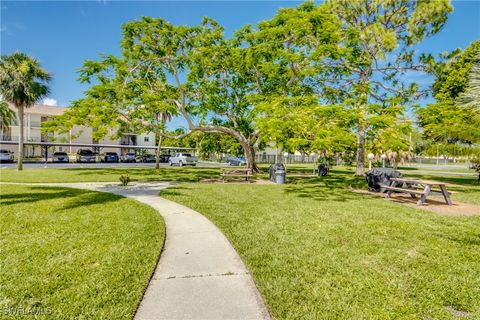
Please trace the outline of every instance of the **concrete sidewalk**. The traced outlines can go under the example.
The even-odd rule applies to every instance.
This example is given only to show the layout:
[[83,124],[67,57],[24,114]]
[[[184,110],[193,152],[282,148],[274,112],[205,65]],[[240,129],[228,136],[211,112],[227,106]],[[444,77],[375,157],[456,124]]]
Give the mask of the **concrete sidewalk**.
[[166,226],[166,242],[158,264],[134,319],[264,319],[270,319],[269,314],[255,285],[246,267],[228,240],[211,222],[202,215],[195,211],[159,196],[160,190],[170,186],[170,183],[139,183],[125,188],[113,183],[53,183],[42,185],[61,186],[113,193],[137,200],[156,209],[164,218]]

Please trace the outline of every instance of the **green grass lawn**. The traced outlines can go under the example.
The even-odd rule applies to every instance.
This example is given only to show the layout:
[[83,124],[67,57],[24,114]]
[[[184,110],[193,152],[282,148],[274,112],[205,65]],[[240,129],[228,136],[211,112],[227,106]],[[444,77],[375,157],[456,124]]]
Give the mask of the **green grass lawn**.
[[32,183],[41,182],[109,182],[111,181],[118,182],[121,175],[128,174],[133,181],[173,181],[196,182],[200,180],[213,177],[217,179],[220,171],[218,167],[205,167],[201,168],[195,167],[163,167],[158,170],[151,168],[87,168],[43,169],[24,169],[22,172],[15,169],[0,169],[0,181],[7,182]]
[[[110,194],[72,189],[38,186],[0,185],[0,306],[3,316],[6,310],[43,310],[49,319],[127,319],[132,317],[152,274],[164,241],[164,222],[155,210],[138,202]],[[8,319],[23,317],[17,315]],[[29,314],[23,318],[33,318]]]
[[[20,172],[14,169],[0,169],[0,181],[7,182],[29,183],[44,182],[118,182],[121,175],[128,174],[133,181],[166,181],[195,182],[211,178],[219,178],[220,171],[218,167],[163,167],[158,170],[151,168],[112,168],[50,169],[26,169]],[[451,198],[458,201],[480,204],[480,186],[477,181],[475,173],[471,171],[466,175],[463,169],[452,168],[450,174],[428,170],[420,170],[410,167],[401,169],[403,174],[410,177],[444,181],[456,185],[448,188],[455,193]],[[367,188],[364,179],[353,179],[354,168],[338,166],[332,169],[330,177],[325,180],[331,188],[345,188],[349,186],[360,188]],[[312,164],[288,165],[286,175],[305,174],[312,174]],[[318,178],[306,177],[289,177],[288,182],[308,182],[315,183]],[[268,179],[268,165],[260,165],[264,173],[257,176],[259,178]]]
[[[335,167],[327,178],[300,176],[311,173],[312,165],[288,165],[287,185],[225,184],[183,184],[161,192],[163,196],[196,209],[214,222],[227,236],[246,262],[273,315],[279,319],[393,319],[450,319],[465,312],[472,319],[480,318],[480,216],[449,217],[408,207],[382,199],[350,193],[347,188],[366,188],[365,179],[353,177],[353,168]],[[123,318],[130,316],[137,305],[160,250],[163,225],[156,212],[137,203],[111,195],[61,188],[2,185],[2,231],[0,278],[15,279],[1,286],[2,303],[12,306],[45,306],[51,308],[56,318],[84,317]],[[134,181],[173,181],[196,182],[206,178],[219,178],[219,168],[175,168],[148,168],[27,169],[21,172],[9,169],[0,169],[0,180],[8,182],[50,182],[117,181],[120,175],[128,173]],[[402,169],[405,176],[444,181],[455,184],[448,189],[454,191],[453,200],[480,204],[480,189],[475,175],[453,170],[447,174],[430,170]],[[264,172],[256,178],[268,178]]]
[[227,236],[247,264],[274,317],[281,319],[456,319],[455,315],[468,315],[468,319],[480,319],[480,216],[450,217],[408,207],[382,199],[363,196],[348,192],[342,187],[347,185],[360,186],[364,183],[361,179],[339,177],[339,172],[326,179],[300,179],[286,185],[186,184],[162,191],[161,195],[199,211],[214,222]]

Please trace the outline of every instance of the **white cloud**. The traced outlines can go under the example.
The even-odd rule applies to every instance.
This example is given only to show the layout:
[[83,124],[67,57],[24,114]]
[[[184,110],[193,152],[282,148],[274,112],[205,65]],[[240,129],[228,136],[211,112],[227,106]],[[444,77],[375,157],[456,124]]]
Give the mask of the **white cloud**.
[[57,106],[57,100],[52,98],[45,98],[44,100],[43,98],[42,104],[52,106]]

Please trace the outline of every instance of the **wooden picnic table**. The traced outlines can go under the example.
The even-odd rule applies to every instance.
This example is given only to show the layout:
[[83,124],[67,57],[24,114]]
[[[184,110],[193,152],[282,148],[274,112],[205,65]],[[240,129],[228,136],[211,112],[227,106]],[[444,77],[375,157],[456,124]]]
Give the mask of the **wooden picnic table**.
[[[421,196],[416,205],[422,206],[425,202],[427,197],[433,192],[438,192],[442,194],[444,198],[447,205],[452,205],[449,192],[448,192],[446,187],[446,183],[436,181],[426,180],[422,180],[403,178],[390,178],[390,185],[381,185],[387,192],[385,196],[389,198],[394,191],[404,193],[410,194],[412,198],[416,198],[417,194]],[[441,189],[438,191],[432,189],[437,186]]]
[[252,170],[247,168],[243,168],[242,167],[238,168],[221,168],[221,172],[220,174],[223,182],[225,182],[225,178],[231,177],[234,178],[244,178],[246,182],[247,181],[250,181],[249,180],[252,175]]

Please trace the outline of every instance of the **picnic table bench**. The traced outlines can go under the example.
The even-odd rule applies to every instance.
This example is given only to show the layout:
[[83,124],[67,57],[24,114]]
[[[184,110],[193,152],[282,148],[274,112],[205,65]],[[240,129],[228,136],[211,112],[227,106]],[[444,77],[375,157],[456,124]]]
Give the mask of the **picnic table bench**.
[[222,183],[223,181],[224,183],[226,178],[241,178],[246,180],[244,181],[249,181],[252,175],[252,170],[247,168],[221,168],[221,172],[220,175],[222,179]]
[[[395,192],[410,194],[412,198],[416,198],[417,195],[420,195],[420,199],[418,200],[417,205],[422,206],[425,202],[427,197],[432,193],[441,193],[443,196],[447,205],[452,205],[452,202],[450,198],[450,194],[447,190],[445,183],[436,181],[399,178],[390,178],[390,185],[381,185],[387,192],[385,197],[390,198],[392,193]],[[440,190],[434,190],[432,189],[437,186],[438,186]]]

